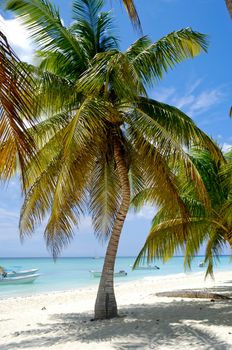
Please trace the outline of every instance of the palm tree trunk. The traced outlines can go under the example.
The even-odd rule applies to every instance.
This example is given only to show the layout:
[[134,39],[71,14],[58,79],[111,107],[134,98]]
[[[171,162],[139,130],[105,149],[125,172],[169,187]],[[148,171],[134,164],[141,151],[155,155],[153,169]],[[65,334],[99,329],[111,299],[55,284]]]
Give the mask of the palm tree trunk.
[[105,319],[119,316],[118,315],[117,305],[114,290],[114,268],[117,251],[120,237],[124,222],[129,209],[130,203],[130,187],[128,175],[128,170],[124,159],[122,153],[121,147],[119,141],[115,139],[114,144],[114,156],[116,163],[116,168],[119,176],[122,192],[122,201],[116,217],[114,225],[107,249],[102,273],[95,305],[95,319]]

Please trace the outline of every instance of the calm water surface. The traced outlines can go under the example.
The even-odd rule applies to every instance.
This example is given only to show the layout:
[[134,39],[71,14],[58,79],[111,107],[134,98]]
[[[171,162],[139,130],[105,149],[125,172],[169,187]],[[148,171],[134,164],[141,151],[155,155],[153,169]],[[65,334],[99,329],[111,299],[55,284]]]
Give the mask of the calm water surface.
[[[52,291],[57,291],[75,289],[95,285],[99,282],[99,278],[93,278],[89,272],[91,270],[101,271],[103,264],[103,259],[85,258],[60,258],[55,262],[50,258],[0,258],[0,266],[4,266],[6,268],[16,270],[24,269],[39,268],[39,272],[41,275],[33,284],[11,285],[0,285],[0,298],[3,298],[15,296],[30,295]],[[160,270],[132,271],[130,266],[134,261],[135,257],[119,257],[116,261],[116,267],[115,271],[124,270],[129,274],[125,277],[115,278],[115,282],[123,282],[139,279],[150,276],[161,276],[173,274],[184,273],[183,262],[183,257],[173,257],[168,263],[164,264],[158,261],[155,262],[160,268]],[[221,256],[220,261],[215,268],[215,271],[222,270],[231,270],[230,258],[227,256]],[[204,268],[199,268],[199,263],[203,261],[203,257],[196,257],[192,264],[192,270],[187,272],[187,273],[204,271]]]

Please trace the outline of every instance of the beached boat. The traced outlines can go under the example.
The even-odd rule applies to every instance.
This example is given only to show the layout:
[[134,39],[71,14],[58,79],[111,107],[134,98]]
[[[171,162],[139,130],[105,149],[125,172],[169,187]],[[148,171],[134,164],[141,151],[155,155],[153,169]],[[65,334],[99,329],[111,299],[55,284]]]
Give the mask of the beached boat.
[[[144,266],[138,266],[133,269],[135,270],[159,270],[160,268],[158,266],[154,265],[148,265]],[[133,265],[130,265],[130,267],[133,267]]]
[[9,277],[0,277],[0,285],[13,284],[21,284],[32,283],[41,275],[39,274],[34,274],[30,275],[23,276]]
[[[125,270],[120,270],[122,271],[116,272],[114,273],[114,277],[123,277],[127,276],[127,272],[123,271]],[[102,273],[102,272],[90,270],[91,275],[96,278],[100,278]]]

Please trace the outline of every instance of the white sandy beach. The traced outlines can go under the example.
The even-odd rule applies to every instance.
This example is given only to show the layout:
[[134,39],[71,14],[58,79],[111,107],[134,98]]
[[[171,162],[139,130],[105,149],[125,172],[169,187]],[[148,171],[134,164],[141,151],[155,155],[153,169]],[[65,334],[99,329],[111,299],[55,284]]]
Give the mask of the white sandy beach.
[[42,294],[36,296],[12,298],[1,300],[0,305],[0,350],[16,350],[20,349],[37,350],[70,350],[147,349],[165,350],[174,349],[208,349],[223,350],[232,349],[232,300],[217,300],[213,302],[209,300],[199,299],[162,298],[155,296],[155,292],[194,288],[199,289],[206,288],[213,292],[224,293],[232,296],[232,272],[216,272],[214,282],[210,278],[205,282],[203,273],[194,274],[165,276],[157,278],[148,278],[138,281],[116,284],[116,294],[121,317],[116,319],[91,322],[97,287],[85,288],[73,291]]

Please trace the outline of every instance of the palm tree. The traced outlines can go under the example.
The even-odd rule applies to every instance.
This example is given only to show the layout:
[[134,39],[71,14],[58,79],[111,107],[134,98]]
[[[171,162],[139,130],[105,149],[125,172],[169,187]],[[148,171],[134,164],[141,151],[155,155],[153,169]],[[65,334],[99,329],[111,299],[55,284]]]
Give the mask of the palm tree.
[[191,159],[183,149],[194,142],[208,148],[216,159],[221,159],[221,153],[211,140],[195,125],[193,121],[177,108],[148,98],[146,89],[162,77],[165,72],[186,58],[192,58],[205,49],[207,45],[205,36],[188,28],[171,33],[153,44],[148,37],[141,37],[124,52],[119,51],[117,39],[111,34],[112,23],[109,13],[100,12],[103,4],[101,0],[77,0],[73,2],[73,23],[68,29],[63,25],[57,9],[46,0],[8,0],[8,8],[15,11],[30,30],[40,49],[39,55],[41,59],[40,67],[34,69],[34,74],[38,76],[38,100],[43,103],[44,120],[31,133],[38,147],[37,158],[28,163],[26,175],[26,186],[27,193],[21,213],[20,226],[21,237],[32,234],[35,228],[49,215],[44,234],[48,246],[55,258],[71,239],[82,215],[89,213],[92,217],[94,232],[99,239],[108,239],[108,244],[95,307],[95,319],[116,317],[118,313],[113,284],[114,266],[121,232],[130,206],[131,198],[143,189],[151,187],[155,189],[153,199],[160,205],[165,202],[170,208],[178,205],[183,217],[189,216],[185,204],[178,194],[175,174],[171,170],[170,164],[182,164],[186,176],[191,178],[196,186],[196,190],[203,203],[207,203],[208,199],[203,182]]
[[8,180],[15,172],[17,165],[21,168],[23,174],[25,163],[27,158],[33,155],[33,143],[27,131],[27,126],[32,124],[32,105],[33,85],[30,77],[8,43],[7,39],[4,34],[0,32],[0,115],[0,178],[3,180]]
[[[230,151],[226,156],[227,161],[216,162],[208,151],[203,149],[193,149],[191,156],[193,162],[197,168],[203,180],[211,202],[211,207],[206,209],[195,190],[192,181],[183,177],[182,169],[178,169],[179,187],[180,196],[186,205],[190,214],[187,220],[182,217],[178,207],[170,209],[162,206],[154,217],[148,237],[135,262],[135,266],[141,263],[145,258],[149,263],[155,259],[160,258],[165,262],[171,258],[176,252],[180,251],[185,254],[184,267],[190,267],[193,257],[197,254],[204,243],[205,247],[205,264],[207,264],[206,276],[209,274],[213,275],[214,260],[218,259],[224,248],[229,245],[232,249],[232,219],[231,215],[232,209],[232,152]],[[148,193],[152,196],[152,190],[147,190],[147,193],[141,192],[134,200],[134,205],[141,205],[149,199]]]

